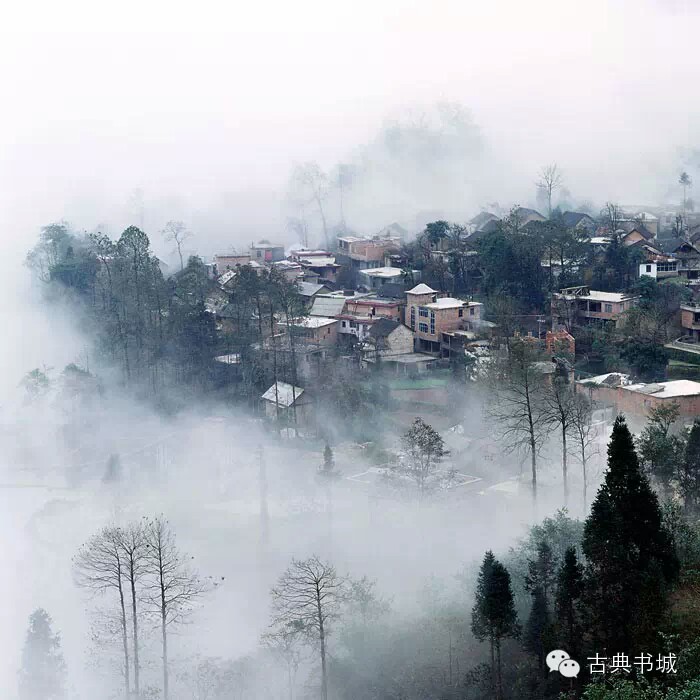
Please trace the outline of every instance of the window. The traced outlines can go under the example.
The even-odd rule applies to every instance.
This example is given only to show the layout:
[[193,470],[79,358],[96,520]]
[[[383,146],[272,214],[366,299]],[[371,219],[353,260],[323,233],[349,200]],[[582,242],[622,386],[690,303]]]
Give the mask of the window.
[[425,323],[419,323],[419,332],[428,334],[428,325]]
[[431,335],[435,335],[435,313],[431,311],[430,316],[430,333]]
[[601,311],[601,303],[599,302],[589,302],[589,311],[591,312],[595,312],[597,313]]
[[475,311],[474,307],[470,307],[469,311],[470,315],[470,316],[474,316],[475,312]]
[[262,257],[262,251],[260,250],[256,250],[256,257],[258,258]]
[[342,321],[342,326],[344,329],[347,325],[346,321]]
[[652,266],[651,264],[647,264],[646,267],[646,271],[647,273],[651,273],[652,271]]
[[416,323],[415,316],[415,307],[413,306],[411,307],[410,316],[410,325],[411,329],[415,330],[415,321]]
[[419,310],[419,314],[422,318],[423,317],[427,318],[429,314],[427,309],[421,307]]
[[463,310],[461,307],[458,311],[458,315],[461,319],[463,316]]
[[354,321],[350,321],[350,328],[357,328],[357,323]]
[[612,304],[607,304],[606,302],[605,307],[605,313],[611,313],[613,312],[613,308]]
[[677,269],[677,261],[669,261],[667,262],[661,262],[657,263],[657,272],[675,272]]

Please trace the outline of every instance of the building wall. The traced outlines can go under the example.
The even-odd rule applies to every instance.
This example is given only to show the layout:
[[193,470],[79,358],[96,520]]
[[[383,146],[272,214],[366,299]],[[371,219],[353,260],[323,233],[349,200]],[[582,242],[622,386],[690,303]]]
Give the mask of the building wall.
[[347,313],[360,316],[374,316],[378,318],[387,318],[398,321],[400,320],[400,310],[401,304],[398,302],[394,305],[372,303],[371,299],[365,300],[348,301],[346,304]]
[[682,396],[671,398],[664,398],[656,397],[652,394],[645,394],[620,387],[594,386],[576,384],[577,391],[585,391],[594,401],[615,407],[616,413],[622,413],[631,417],[637,428],[647,418],[651,409],[674,403],[678,404],[680,411],[680,419],[689,422],[700,415],[700,395]]
[[387,347],[377,352],[381,357],[394,356],[413,352],[414,337],[412,332],[405,326],[401,325],[388,335],[386,339]]
[[235,269],[236,266],[240,265],[244,265],[250,262],[250,255],[216,255],[214,259],[217,269],[217,274],[223,274],[228,269]]

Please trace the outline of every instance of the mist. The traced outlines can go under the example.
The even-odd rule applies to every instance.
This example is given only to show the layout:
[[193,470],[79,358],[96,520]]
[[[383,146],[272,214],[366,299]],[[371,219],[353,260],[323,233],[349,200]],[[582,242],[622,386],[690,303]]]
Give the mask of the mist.
[[[271,439],[264,423],[220,398],[192,402],[176,416],[162,416],[143,397],[134,398],[93,355],[92,340],[67,300],[48,305],[23,262],[44,224],[66,220],[76,232],[103,232],[115,238],[130,224],[144,228],[157,255],[175,266],[175,251],[160,233],[168,220],[182,220],[193,233],[186,252],[208,258],[264,238],[290,246],[300,242],[290,229],[289,178],[294,166],[314,160],[330,175],[339,164],[353,165],[356,175],[344,206],[348,230],[369,235],[397,220],[415,235],[431,217],[465,221],[483,209],[535,206],[538,169],[555,161],[563,171],[570,205],[599,209],[605,201],[662,206],[676,202],[679,169],[699,176],[700,96],[693,88],[697,67],[695,44],[700,9],[682,0],[592,0],[584,4],[554,2],[360,2],[344,5],[314,0],[302,3],[264,2],[251,7],[196,8],[160,2],[102,14],[90,3],[14,9],[0,33],[0,79],[4,96],[0,119],[0,289],[1,347],[0,527],[5,534],[5,569],[0,588],[7,614],[0,629],[0,696],[14,699],[27,618],[39,605],[49,611],[60,633],[73,695],[101,700],[102,681],[116,671],[90,666],[90,599],[74,585],[71,560],[80,545],[102,527],[164,513],[201,574],[218,581],[173,643],[175,665],[195,656],[231,658],[254,656],[269,622],[269,590],[293,557],[325,556],[342,572],[373,578],[400,617],[410,619],[432,577],[453,583],[462,569],[475,566],[485,549],[508,551],[534,519],[527,494],[505,499],[486,493],[446,505],[377,498],[366,488],[343,480],[329,488],[316,477],[323,451]],[[91,370],[104,383],[104,393],[84,416],[94,458],[78,460],[59,435],[66,408],[59,395],[28,405],[20,381],[36,367],[56,378],[70,362]],[[559,506],[556,452],[543,456],[543,494],[537,517],[551,515]],[[474,436],[488,440],[491,429],[483,416],[484,395],[472,395],[461,406],[460,421]],[[344,478],[365,471],[372,460],[340,438],[335,461]],[[267,467],[269,533],[261,540],[259,446]],[[523,467],[518,457],[502,454],[488,484],[517,478]],[[120,484],[104,483],[104,463],[116,452],[125,470]],[[147,642],[144,677],[157,679],[158,646]],[[321,224],[310,214],[311,245],[322,244]],[[401,431],[386,423],[387,442],[398,445]],[[329,201],[330,225],[339,225],[338,202]],[[475,472],[485,469],[479,452],[470,458]]]

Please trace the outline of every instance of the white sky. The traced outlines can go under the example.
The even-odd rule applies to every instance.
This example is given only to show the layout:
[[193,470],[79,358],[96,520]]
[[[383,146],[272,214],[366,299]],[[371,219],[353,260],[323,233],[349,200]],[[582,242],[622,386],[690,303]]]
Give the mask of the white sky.
[[655,202],[667,195],[677,177],[683,149],[692,148],[698,136],[699,94],[694,85],[699,61],[693,48],[700,24],[700,12],[681,0],[543,0],[435,1],[361,0],[350,3],[309,0],[293,2],[178,3],[160,1],[109,5],[87,2],[15,4],[4,17],[0,48],[0,81],[4,95],[0,117],[0,195],[13,242],[47,221],[63,217],[91,226],[106,220],[136,186],[154,197],[184,198],[191,207],[205,208],[226,193],[239,193],[232,201],[263,209],[267,190],[281,190],[292,162],[314,159],[329,167],[372,136],[385,118],[414,105],[429,105],[439,99],[457,100],[471,109],[487,143],[504,165],[502,189],[493,199],[519,201],[531,197],[537,170],[543,163],[558,162],[573,193],[582,199]]

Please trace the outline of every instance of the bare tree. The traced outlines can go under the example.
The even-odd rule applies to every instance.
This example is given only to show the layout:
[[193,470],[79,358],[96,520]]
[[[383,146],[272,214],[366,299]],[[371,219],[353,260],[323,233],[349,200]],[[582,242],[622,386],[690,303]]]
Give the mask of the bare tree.
[[323,562],[316,556],[303,560],[293,559],[291,564],[281,576],[272,591],[272,617],[271,628],[278,629],[295,626],[302,630],[306,639],[310,642],[319,644],[321,667],[321,700],[328,700],[327,647],[329,624],[338,617],[340,606],[345,596],[346,582],[329,563]]
[[500,436],[507,452],[521,451],[529,455],[531,463],[531,478],[533,502],[536,506],[537,499],[537,457],[545,437],[547,419],[542,409],[543,376],[535,363],[537,356],[533,348],[525,341],[521,340],[512,344],[509,358],[505,362],[495,363],[491,376],[492,399],[486,407],[487,416],[494,421],[500,429]]
[[159,619],[161,630],[163,677],[163,699],[168,700],[169,694],[168,641],[168,628],[185,620],[204,591],[204,586],[197,575],[188,568],[186,558],[177,546],[174,533],[167,520],[159,516],[148,522],[145,527],[146,561],[148,578],[145,584],[146,593],[145,600],[150,609]]
[[176,249],[179,257],[181,268],[181,272],[184,268],[183,247],[185,241],[192,237],[192,233],[188,231],[183,222],[179,221],[168,221],[161,233],[166,241],[175,243]]
[[123,657],[124,696],[128,700],[130,693],[130,664],[125,596],[125,565],[124,554],[121,544],[122,535],[116,527],[105,527],[82,546],[73,560],[75,579],[78,586],[91,590],[94,594],[105,594],[110,591],[118,597],[118,619],[122,639]]
[[325,204],[328,194],[328,178],[316,162],[309,162],[296,166],[292,174],[292,189],[298,193],[295,198],[301,201],[302,205],[312,203],[316,206],[322,225],[326,249],[329,245],[327,220],[325,210]]
[[136,697],[140,697],[140,670],[139,647],[139,616],[137,602],[139,598],[137,588],[147,571],[145,530],[141,521],[116,530],[123,563],[123,574],[126,578],[131,600],[133,657],[134,661],[134,689]]
[[552,202],[554,193],[563,185],[563,176],[556,163],[541,167],[539,178],[536,184],[539,189],[543,192],[547,199],[548,207],[548,215],[551,219],[552,209]]
[[600,219],[601,223],[611,236],[615,236],[617,232],[620,228],[625,215],[622,209],[616,204],[612,202],[607,202],[600,213]]
[[574,395],[573,390],[566,377],[554,376],[550,382],[544,384],[542,407],[544,421],[559,430],[561,441],[562,473],[563,481],[564,507],[568,504],[569,489],[568,484],[568,470],[567,459],[569,448],[567,444],[567,439],[573,427],[574,417]]
[[575,393],[571,408],[571,429],[576,446],[575,457],[582,467],[583,492],[583,503],[584,515],[587,511],[587,500],[588,466],[592,457],[598,453],[596,441],[596,432],[592,425],[592,410],[593,406],[591,400],[583,394]]

